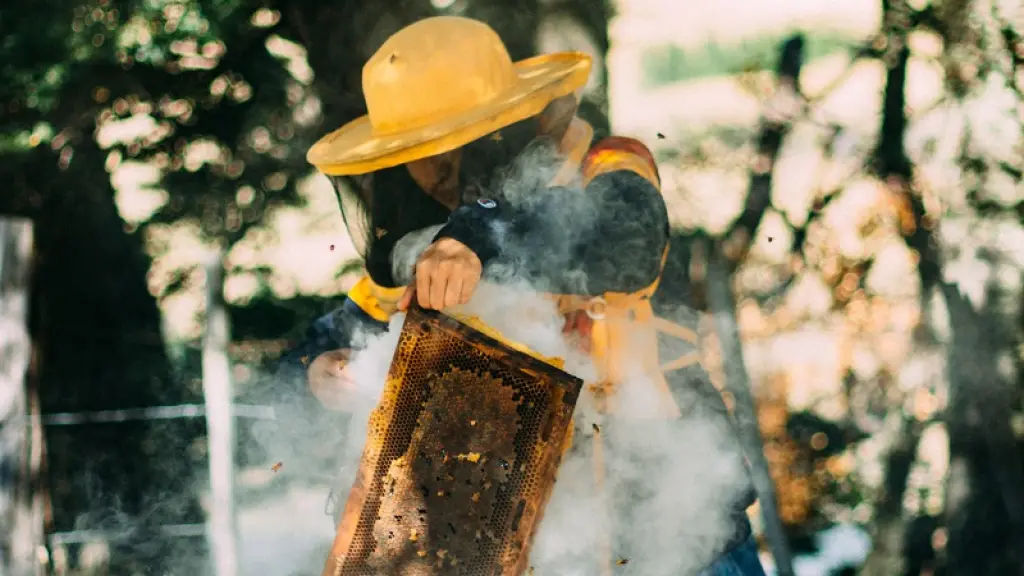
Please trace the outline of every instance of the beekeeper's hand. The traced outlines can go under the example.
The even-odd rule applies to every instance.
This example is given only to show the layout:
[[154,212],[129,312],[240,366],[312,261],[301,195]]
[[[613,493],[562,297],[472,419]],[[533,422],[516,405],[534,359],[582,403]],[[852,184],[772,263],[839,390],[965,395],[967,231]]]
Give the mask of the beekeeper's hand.
[[417,261],[413,283],[406,290],[398,304],[399,310],[407,310],[414,297],[421,308],[440,310],[456,305],[467,303],[481,278],[482,272],[482,264],[480,258],[469,248],[461,242],[452,238],[441,238],[426,249]]
[[351,408],[350,399],[356,386],[348,365],[351,354],[351,349],[340,349],[326,352],[315,358],[310,364],[307,370],[307,376],[312,394],[328,409],[342,411]]

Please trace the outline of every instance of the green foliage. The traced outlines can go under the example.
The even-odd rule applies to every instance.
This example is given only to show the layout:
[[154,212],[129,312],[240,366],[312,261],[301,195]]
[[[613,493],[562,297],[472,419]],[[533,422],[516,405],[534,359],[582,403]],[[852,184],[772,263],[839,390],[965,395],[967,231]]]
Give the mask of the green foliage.
[[[643,79],[648,88],[707,77],[734,74],[744,71],[753,71],[773,68],[779,47],[793,32],[781,34],[761,37],[736,44],[709,43],[697,49],[690,50],[674,45],[664,45],[650,48],[643,57]],[[856,43],[855,39],[837,33],[827,32],[806,32],[804,54],[807,61],[846,51]]]
[[[153,216],[152,222],[169,223],[184,219],[199,220],[204,236],[228,244],[242,237],[248,228],[259,222],[266,207],[278,203],[296,203],[293,179],[286,176],[308,169],[304,161],[304,142],[291,142],[297,131],[291,115],[288,90],[303,90],[286,69],[286,63],[269,52],[267,44],[275,28],[253,25],[254,8],[243,3],[211,2],[165,5],[162,10],[140,14],[135,22],[143,31],[127,43],[123,57],[133,64],[132,79],[145,78],[144,83],[111,94],[110,120],[125,119],[144,112],[154,117],[161,135],[129,139],[117,143],[112,149],[126,159],[155,163],[164,170],[163,186],[169,191],[171,200]],[[201,146],[207,152],[198,160]]]
[[[0,199],[0,211],[22,211],[33,197],[37,209],[48,202],[49,194],[73,194],[54,180],[73,161],[91,184],[103,185],[124,162],[144,163],[160,170],[155,186],[167,191],[167,201],[145,221],[130,227],[140,240],[147,238],[150,225],[198,222],[202,240],[230,248],[276,206],[302,204],[295,183],[312,170],[303,156],[311,143],[321,134],[319,105],[302,47],[282,39],[296,37],[290,22],[264,2],[253,0],[142,0],[116,3],[109,0],[44,0],[0,13],[0,161],[0,172],[18,180],[11,199]],[[172,272],[178,280],[152,290],[161,299],[188,287],[188,269]],[[83,144],[95,137],[104,150],[85,156]]]
[[[124,2],[53,0],[27,3],[23,12],[5,11],[0,18],[0,60],[6,63],[0,69],[0,154],[21,153],[48,141],[57,151],[73,145],[73,137],[120,122],[150,118],[151,129],[123,133],[109,144],[108,171],[126,159],[156,164],[163,171],[162,183],[172,199],[154,215],[152,222],[166,223],[188,218],[200,221],[205,237],[229,243],[243,235],[248,227],[259,221],[267,205],[297,202],[292,175],[308,170],[303,158],[309,139],[296,137],[301,130],[291,112],[305,88],[287,71],[288,60],[272,55],[267,46],[276,29],[252,18],[261,7],[241,1],[204,0]],[[210,152],[197,160],[200,143]],[[97,177],[103,177],[102,166],[96,166]],[[237,194],[248,186],[253,193]]]

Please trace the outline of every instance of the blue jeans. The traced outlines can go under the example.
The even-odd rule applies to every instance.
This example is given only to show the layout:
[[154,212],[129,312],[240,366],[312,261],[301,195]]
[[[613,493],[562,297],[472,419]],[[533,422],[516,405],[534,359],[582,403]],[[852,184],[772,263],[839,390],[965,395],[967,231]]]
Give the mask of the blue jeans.
[[700,572],[698,576],[767,576],[760,562],[755,541],[752,536],[743,543],[735,547],[717,560],[712,565]]

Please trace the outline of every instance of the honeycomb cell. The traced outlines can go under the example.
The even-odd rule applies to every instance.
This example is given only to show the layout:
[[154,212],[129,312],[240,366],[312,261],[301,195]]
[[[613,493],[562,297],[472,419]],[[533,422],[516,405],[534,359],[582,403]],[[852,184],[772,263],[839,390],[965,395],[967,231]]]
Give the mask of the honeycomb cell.
[[563,371],[441,314],[415,309],[408,314],[378,408],[373,411],[360,470],[341,521],[331,556],[341,558],[339,576],[373,576],[378,574],[497,576],[518,575],[526,571],[530,542],[552,489],[560,455],[582,382]]

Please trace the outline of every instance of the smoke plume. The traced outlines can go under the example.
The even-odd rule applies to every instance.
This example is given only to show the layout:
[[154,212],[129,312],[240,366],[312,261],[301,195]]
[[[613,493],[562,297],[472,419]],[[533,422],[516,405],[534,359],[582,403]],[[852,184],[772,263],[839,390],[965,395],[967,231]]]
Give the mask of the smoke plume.
[[[619,409],[615,417],[598,414],[587,391],[581,397],[576,411],[574,441],[562,464],[555,489],[534,542],[531,563],[539,575],[594,576],[602,550],[608,550],[617,573],[650,576],[695,574],[715,559],[736,528],[736,504],[750,484],[726,414],[701,388],[711,385],[699,373],[691,378],[673,379],[674,393],[683,417],[669,420],[652,415],[664,400],[638,364],[625,367],[629,376],[618,388],[614,402]],[[549,195],[543,208],[548,220],[536,233],[545,239],[543,253],[530,252],[510,243],[504,247],[513,257],[489,273],[468,304],[446,312],[476,316],[507,337],[544,355],[565,359],[565,370],[590,382],[597,373],[588,356],[576,350],[562,332],[563,320],[553,302],[518,271],[517,260],[543,258],[572,269],[570,245],[596,222],[597,212],[582,194],[568,193],[554,203]],[[364,335],[364,344],[349,364],[358,385],[340,447],[339,486],[350,487],[364,445],[368,416],[379,398],[404,319],[403,313],[392,318],[389,331],[381,335]],[[549,182],[557,167],[546,153],[524,154],[519,163],[505,173],[492,193],[515,206],[528,206],[537,199],[530,193]],[[593,463],[595,436],[601,440],[605,485],[598,490]],[[413,253],[422,250],[427,242],[409,242],[405,244]],[[416,260],[407,253],[398,255],[405,267]],[[613,534],[610,548],[603,548],[604,534]],[[585,288],[588,278],[580,275],[575,282]]]

